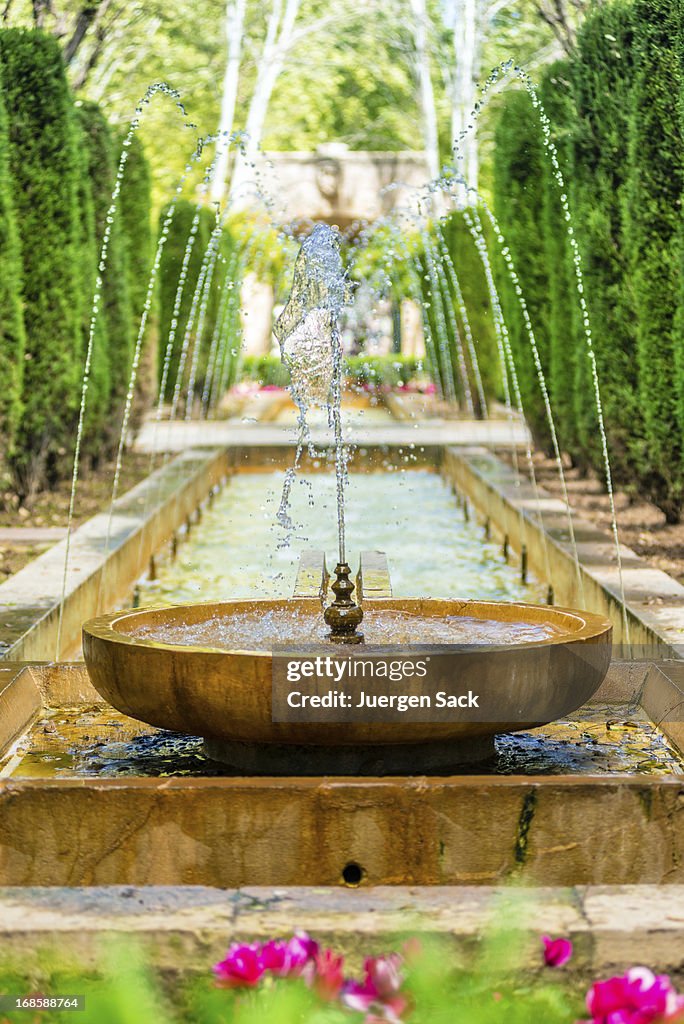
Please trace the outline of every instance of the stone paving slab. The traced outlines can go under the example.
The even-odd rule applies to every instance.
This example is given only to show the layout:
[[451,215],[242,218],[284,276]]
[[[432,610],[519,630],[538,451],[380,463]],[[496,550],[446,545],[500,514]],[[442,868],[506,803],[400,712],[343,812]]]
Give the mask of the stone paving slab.
[[684,887],[637,885],[625,887],[540,888],[523,890],[479,887],[382,887],[353,889],[322,887],[219,889],[207,887],[0,888],[0,944],[4,958],[24,958],[39,949],[53,945],[83,964],[97,963],[99,936],[113,935],[142,942],[154,968],[176,971],[205,972],[233,941],[259,941],[305,928],[322,943],[343,951],[354,967],[367,955],[397,948],[406,935],[440,936],[457,955],[472,955],[487,928],[510,921],[524,933],[517,945],[519,968],[531,970],[540,968],[540,935],[571,937],[576,952],[565,970],[573,975],[603,976],[639,963],[679,976],[684,972]]

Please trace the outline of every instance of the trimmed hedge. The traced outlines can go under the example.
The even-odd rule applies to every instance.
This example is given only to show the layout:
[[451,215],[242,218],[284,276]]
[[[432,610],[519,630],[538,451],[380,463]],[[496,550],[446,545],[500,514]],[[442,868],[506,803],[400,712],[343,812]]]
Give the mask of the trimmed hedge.
[[361,354],[347,357],[345,361],[345,371],[348,376],[358,383],[381,386],[394,387],[407,384],[416,377],[419,371],[419,365],[423,365],[424,361],[415,356],[394,353],[387,355],[373,355]]
[[[100,245],[96,233],[95,205],[93,193],[92,170],[92,156],[82,118],[77,108],[74,127],[77,135],[80,172],[78,195],[80,222],[78,253],[83,301],[81,309],[83,352],[87,351],[91,327],[92,311],[92,298],[96,285]],[[102,439],[109,423],[109,406],[111,385],[106,320],[101,313],[94,324],[90,368],[82,444],[83,455],[89,458],[96,465],[103,451]]]
[[[196,204],[181,199],[177,203],[162,256],[159,273],[159,320],[160,328],[158,370],[161,383],[166,349],[172,329],[173,310],[186,247],[188,243],[197,208]],[[184,337],[191,309],[193,297],[198,281],[204,257],[216,219],[208,208],[201,207],[199,211],[199,222],[188,266],[173,343],[165,392],[165,400],[170,402],[177,379]],[[169,208],[165,207],[160,214],[160,227],[165,222]],[[188,362],[193,352],[188,350],[185,367],[185,375],[187,378]],[[205,332],[214,325],[205,324]]]
[[[134,338],[137,334],[147,294],[148,282],[154,256],[154,239],[151,220],[151,170],[142,144],[137,134],[130,141],[120,192],[119,205],[122,228],[122,240],[125,251],[125,263]],[[117,166],[119,161],[122,145],[117,146]]]
[[[584,276],[584,292],[598,372],[613,475],[617,483],[654,501],[670,522],[679,521],[684,505],[684,316],[682,199],[684,168],[682,83],[684,56],[684,26],[676,0],[618,0],[594,9],[583,23],[573,57],[546,70],[540,90],[563,169]],[[548,351],[540,344],[561,444],[580,465],[605,473],[593,378],[559,189],[546,158],[539,162],[540,127],[527,95],[519,93],[506,98],[496,131],[495,207],[514,257],[538,339],[548,337]],[[530,400],[529,360],[521,349],[520,323],[503,275],[501,289],[532,429],[543,444],[537,408]]]
[[[398,354],[384,355],[371,355],[361,354],[345,358],[345,373],[356,382],[366,384],[393,386],[406,384],[418,375],[418,365],[421,361],[417,357]],[[242,379],[258,381],[261,385],[284,387],[288,386],[290,379],[289,371],[277,354],[267,354],[258,356],[243,356],[240,367],[240,375]]]
[[[107,261],[102,281],[101,315],[105,325],[110,389],[106,404],[108,409],[106,437],[106,447],[110,454],[116,451],[130,374],[133,342],[131,308],[128,285],[128,272],[126,262],[126,246],[123,238],[121,218],[117,211],[110,226]],[[116,178],[115,146],[109,126],[99,107],[92,103],[83,103],[78,109],[88,156],[88,169],[92,191],[95,221],[95,235],[98,258],[103,241]]]
[[[549,382],[549,274],[544,235],[544,198],[546,179],[546,165],[539,118],[526,91],[513,91],[506,94],[496,128],[494,160],[495,214],[510,252],[527,305],[543,370]],[[510,337],[526,418],[537,443],[547,449],[550,443],[547,419],[533,354],[517,295],[502,255],[497,254],[494,264],[497,272],[497,286]]]
[[[131,316],[131,338],[134,346],[139,333],[155,251],[155,243],[151,215],[152,198],[151,191],[151,170],[142,144],[137,134],[130,140],[119,199],[119,204]],[[147,318],[138,372],[133,419],[134,424],[139,422],[144,412],[156,399],[157,388],[158,302],[155,294]],[[121,155],[124,139],[121,138],[117,147],[117,166]]]
[[680,285],[679,237],[683,178],[683,149],[678,105],[682,74],[677,49],[680,10],[675,0],[635,0],[632,9],[634,32],[634,70],[631,108],[626,213],[626,236],[637,326],[638,399],[644,418],[646,453],[641,475],[643,491],[665,512],[668,522],[678,522],[684,502],[684,476],[682,470],[682,402],[684,398],[683,338],[674,331]]
[[[486,399],[501,397],[501,375],[492,310],[487,282],[481,259],[470,231],[461,212],[453,212],[441,222],[441,231],[453,263],[462,294],[472,334]],[[459,329],[466,348],[464,324],[451,285],[450,292]],[[468,359],[471,381],[473,377],[472,368]],[[473,397],[476,390],[473,383]]]
[[24,363],[25,337],[22,303],[22,261],[13,198],[14,187],[10,173],[10,158],[7,114],[2,97],[0,77],[0,264],[2,268],[0,275],[0,378],[3,384],[0,394],[0,436],[4,439],[0,450],[0,485],[7,486],[10,460],[15,454],[14,445],[22,409],[22,384]]
[[41,32],[8,29],[0,34],[0,56],[4,71],[4,95],[9,124],[9,156],[22,254],[26,357],[24,369],[23,408],[11,463],[16,489],[22,498],[31,498],[42,484],[54,482],[61,473],[68,472],[73,445],[82,363],[82,312],[84,299],[80,277],[79,243],[80,217],[78,205],[80,170],[72,103],[57,41]]
[[[630,5],[621,2],[594,10],[581,30],[571,75],[576,107],[572,174],[574,220],[582,256],[587,305],[589,313],[614,477],[622,485],[634,486],[643,456],[643,418],[638,393],[636,347],[637,328],[630,276],[628,247],[625,235],[625,194],[628,171],[629,117],[633,72],[631,46],[632,20]],[[595,398],[585,340],[581,333],[577,337],[578,353],[574,383],[574,404],[578,442],[585,462],[602,474],[603,463]],[[576,292],[572,303],[577,311]]]
[[[559,443],[577,461],[582,461],[582,451],[578,442],[578,425],[575,413],[575,390],[572,385],[578,372],[589,373],[589,363],[581,333],[582,325],[577,300],[576,279],[571,248],[561,201],[561,192],[549,157],[544,160],[542,223],[548,285],[548,385]],[[539,87],[539,95],[551,125],[551,136],[557,152],[566,187],[575,207],[575,180],[572,161],[572,135],[575,125],[570,62],[558,61],[546,68]]]

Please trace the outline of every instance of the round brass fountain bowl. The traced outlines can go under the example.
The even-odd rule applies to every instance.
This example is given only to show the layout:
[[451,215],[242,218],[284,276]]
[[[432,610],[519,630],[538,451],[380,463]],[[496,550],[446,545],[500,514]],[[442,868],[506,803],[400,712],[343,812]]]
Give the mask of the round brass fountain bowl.
[[164,643],[131,635],[142,627],[195,624],[215,616],[276,610],[284,605],[320,618],[320,604],[311,598],[287,601],[235,601],[116,612],[90,621],[83,626],[83,654],[94,687],[110,704],[125,714],[156,727],[204,737],[208,754],[240,771],[261,774],[369,774],[443,772],[459,764],[484,759],[493,752],[493,735],[538,726],[567,716],[594,696],[608,669],[611,652],[611,622],[598,615],[561,608],[497,602],[420,599],[381,599],[364,602],[364,608],[397,610],[423,616],[460,616],[553,625],[558,629],[551,637],[521,644],[454,649],[436,648],[430,659],[449,658],[443,665],[453,679],[458,674],[458,691],[480,693],[480,707],[497,709],[489,721],[472,721],[472,712],[458,712],[448,721],[272,722],[272,653],[267,650],[231,650]]

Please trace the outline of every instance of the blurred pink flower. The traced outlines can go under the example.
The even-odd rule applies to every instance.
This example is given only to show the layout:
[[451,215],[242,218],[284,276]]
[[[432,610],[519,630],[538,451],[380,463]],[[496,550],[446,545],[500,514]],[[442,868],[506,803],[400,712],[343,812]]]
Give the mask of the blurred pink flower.
[[332,950],[327,949],[318,952],[312,963],[314,968],[311,986],[318,996],[327,1002],[337,999],[342,989],[344,982],[343,966],[344,962],[344,956],[336,956]]
[[213,969],[218,985],[225,988],[255,987],[260,981],[265,971],[260,945],[254,944],[233,944],[229,949],[225,959],[215,965]]
[[587,1008],[592,1015],[591,1024],[658,1024],[684,1020],[684,996],[677,994],[667,975],[655,975],[646,967],[634,967],[621,976],[615,976],[605,981],[596,981],[587,994]]
[[367,959],[364,964],[365,976],[362,982],[350,980],[344,984],[341,994],[341,1000],[348,1008],[362,1012],[372,1011],[366,1018],[366,1024],[372,1024],[377,1020],[394,1024],[400,1021],[400,1016],[409,1004],[400,991],[403,979],[400,969],[402,959],[399,954],[394,953],[386,956]]
[[542,941],[544,949],[544,961],[547,966],[556,968],[562,966],[568,962],[572,956],[573,948],[570,940],[563,938],[559,938],[553,939],[548,936],[542,936]]
[[313,961],[318,952],[318,944],[304,932],[295,934],[290,940],[271,940],[262,947],[262,958],[264,969],[278,977],[300,977],[308,963]]

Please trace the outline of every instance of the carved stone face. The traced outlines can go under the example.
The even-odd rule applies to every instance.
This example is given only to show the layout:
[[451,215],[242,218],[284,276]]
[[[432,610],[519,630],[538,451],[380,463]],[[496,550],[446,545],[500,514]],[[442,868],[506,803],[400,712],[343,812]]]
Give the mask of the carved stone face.
[[332,201],[336,199],[339,193],[339,189],[342,175],[342,169],[341,164],[336,160],[331,158],[327,158],[318,161],[316,165],[316,184],[321,195],[325,198]]

